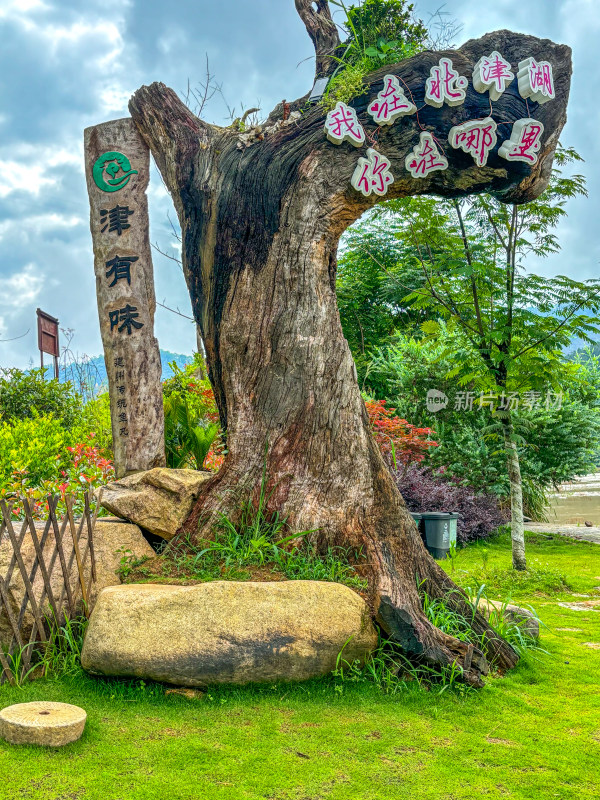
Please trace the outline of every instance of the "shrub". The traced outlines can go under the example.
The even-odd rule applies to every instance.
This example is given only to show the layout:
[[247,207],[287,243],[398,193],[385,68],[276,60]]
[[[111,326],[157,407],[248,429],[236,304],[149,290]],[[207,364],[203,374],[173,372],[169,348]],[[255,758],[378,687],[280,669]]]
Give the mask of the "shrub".
[[29,486],[36,486],[58,477],[60,469],[68,456],[67,447],[72,444],[70,433],[65,429],[62,421],[51,415],[40,416],[35,411],[33,417],[0,423],[0,485],[6,485],[14,472],[26,473]]
[[[397,414],[420,426],[434,425],[438,446],[430,451],[428,462],[432,470],[444,467],[444,476],[471,487],[475,493],[488,491],[502,498],[509,496],[505,454],[488,409],[479,407],[479,391],[473,384],[463,385],[451,376],[453,362],[439,343],[413,338],[398,331],[392,342],[374,353],[365,379],[368,395],[386,399],[397,408]],[[562,380],[561,386],[564,396],[561,408],[546,409],[542,401],[533,409],[527,409],[521,404],[514,420],[516,431],[522,439],[519,448],[526,514],[538,518],[545,501],[545,493],[558,484],[594,470],[600,443],[600,365],[588,358]],[[425,400],[429,389],[437,389],[448,396],[448,406],[435,413],[429,412]],[[452,340],[455,362],[469,363],[473,355],[457,340]],[[472,391],[476,399],[471,410],[466,410],[461,404],[458,392]]]
[[192,466],[197,469],[203,468],[215,471],[219,469],[224,459],[224,447],[219,425],[219,416],[212,387],[206,375],[206,368],[202,356],[196,353],[192,362],[182,369],[174,362],[169,363],[173,373],[172,377],[163,382],[163,394],[165,414],[165,445],[168,467]]
[[413,512],[440,511],[459,513],[457,536],[459,543],[463,544],[486,537],[501,525],[507,521],[507,517],[500,508],[497,498],[491,494],[477,493],[469,487],[459,485],[453,481],[444,479],[439,473],[435,474],[426,468],[413,465],[406,470],[395,472],[397,484],[409,510]]
[[72,429],[73,438],[74,442],[83,442],[93,438],[94,444],[105,458],[113,459],[113,452],[112,431],[109,393],[105,392],[90,400],[84,405],[81,413]]
[[37,415],[42,416],[52,415],[55,419],[60,420],[66,428],[72,428],[81,413],[83,405],[81,397],[74,391],[70,382],[62,383],[56,380],[47,380],[45,376],[46,369],[37,369],[27,372],[14,368],[0,370],[0,417],[6,421],[14,421],[30,419]]
[[435,433],[431,428],[419,428],[395,415],[395,408],[386,408],[386,400],[376,401],[366,400],[365,403],[373,434],[382,454],[388,463],[393,463],[396,468],[399,462],[406,468],[412,463],[422,462],[431,447],[436,447],[438,443],[428,438]]
[[78,442],[73,433],[66,430],[60,421],[51,416],[35,417],[10,423],[0,423],[0,497],[8,499],[24,496],[30,498],[34,518],[46,518],[48,511],[46,499],[49,494],[64,496],[68,493],[76,496],[75,510],[79,511],[82,503],[82,490],[96,488],[114,478],[114,471],[112,463],[95,444],[93,434],[89,435],[84,442]]

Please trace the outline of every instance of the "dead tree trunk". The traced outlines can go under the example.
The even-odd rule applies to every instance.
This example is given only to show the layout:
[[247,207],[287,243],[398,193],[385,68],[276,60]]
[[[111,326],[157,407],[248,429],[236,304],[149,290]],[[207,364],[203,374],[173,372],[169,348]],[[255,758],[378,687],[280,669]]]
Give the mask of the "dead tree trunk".
[[[222,470],[207,484],[187,526],[196,535],[205,535],[217,512],[235,513],[241,496],[258,491],[267,444],[268,483],[275,488],[269,504],[286,515],[294,530],[314,530],[319,541],[361,550],[370,580],[374,613],[380,625],[409,653],[439,665],[459,664],[467,681],[478,686],[489,667],[484,653],[439,631],[429,623],[423,612],[416,581],[424,581],[428,594],[441,597],[456,587],[425,551],[414,524],[371,436],[351,354],[341,328],[335,295],[336,255],[340,234],[381,197],[361,195],[349,186],[359,152],[347,143],[337,147],[325,140],[323,108],[306,105],[306,97],[290,105],[293,113],[284,121],[276,109],[263,126],[245,133],[209,125],[199,119],[162,83],[140,88],[131,99],[130,112],[153,154],[174,201],[182,228],[184,269],[197,322],[201,328],[210,376],[230,450]],[[387,198],[430,192],[449,197],[490,190],[509,202],[525,202],[545,189],[559,133],[564,123],[570,76],[570,49],[521,35],[498,31],[450,53],[424,53],[368,76],[367,92],[352,103],[380,151],[398,165]],[[485,168],[477,168],[469,155],[447,148],[448,168],[419,181],[404,170],[404,158],[418,141],[419,128],[433,131],[444,142],[452,125],[490,114],[489,98],[469,88],[465,106],[437,109],[422,105],[424,87],[431,67],[444,55],[451,57],[456,69],[471,80],[474,62],[496,49],[514,65],[528,55],[553,62],[557,99],[542,106],[529,104],[546,128],[536,167],[492,157]],[[390,72],[400,77],[411,90],[419,113],[378,131],[364,112]],[[339,41],[332,31],[327,2],[295,1],[317,50],[317,74],[327,72],[327,56]],[[507,669],[518,661],[513,649],[493,636],[483,617],[476,615],[472,627],[491,636],[486,655],[499,669]],[[512,121],[530,115],[515,86],[497,104],[499,118]],[[468,614],[464,599],[455,591],[452,602]]]

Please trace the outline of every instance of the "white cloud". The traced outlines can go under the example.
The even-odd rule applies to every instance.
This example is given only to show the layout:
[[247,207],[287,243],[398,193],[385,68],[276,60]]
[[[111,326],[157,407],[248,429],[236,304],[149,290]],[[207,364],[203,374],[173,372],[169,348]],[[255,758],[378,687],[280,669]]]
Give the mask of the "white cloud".
[[13,158],[2,158],[0,150],[0,198],[6,197],[13,192],[19,191],[39,196],[41,190],[46,186],[56,184],[58,178],[47,176],[50,170],[57,167],[74,168],[78,171],[83,171],[83,163],[82,144],[74,142],[72,147],[40,147],[23,143],[15,147],[9,148]]
[[[67,229],[72,229],[78,226],[85,224],[85,220],[81,217],[73,215],[63,215],[56,213],[49,213],[45,214],[35,215],[27,217],[27,233],[42,234],[55,231],[60,228]],[[23,230],[23,224],[21,219],[11,219],[0,222],[0,242],[5,237],[9,237],[13,235],[18,236],[19,232]]]
[[107,115],[112,112],[121,112],[125,113],[131,92],[116,85],[110,85],[100,91],[99,98],[102,107],[101,112]]
[[39,163],[33,164],[26,164],[12,160],[0,160],[0,197],[5,197],[13,191],[23,191],[38,195],[43,186],[52,183],[51,179],[44,176],[45,169],[43,164]]
[[9,308],[19,308],[26,303],[33,303],[39,295],[43,285],[44,281],[43,277],[38,268],[32,263],[28,263],[20,272],[14,273],[8,277],[0,277],[0,307]]
[[48,5],[40,0],[3,0],[3,4],[0,8],[0,19],[5,18],[18,17],[29,12],[44,11],[49,9]]

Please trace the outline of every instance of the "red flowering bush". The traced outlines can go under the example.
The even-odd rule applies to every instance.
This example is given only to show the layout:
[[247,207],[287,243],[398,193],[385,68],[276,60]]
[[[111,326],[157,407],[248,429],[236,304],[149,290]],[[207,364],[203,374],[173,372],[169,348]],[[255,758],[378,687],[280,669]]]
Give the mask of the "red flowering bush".
[[[34,519],[47,519],[49,510],[47,500],[48,495],[60,495],[59,513],[65,513],[64,499],[66,494],[74,495],[74,511],[79,514],[83,509],[83,492],[87,490],[97,496],[100,486],[114,479],[114,468],[111,460],[102,455],[100,448],[93,445],[94,434],[90,434],[87,441],[66,447],[67,456],[57,456],[57,477],[49,480],[36,481],[27,468],[14,469],[10,478],[0,489],[0,497],[8,501],[26,496],[30,502]],[[16,519],[22,514],[22,507],[18,504],[12,512]]]
[[[104,484],[114,479],[114,468],[111,460],[103,456],[99,448],[89,443],[79,443],[71,447],[67,447],[67,451],[72,455],[72,467],[61,471],[62,477],[66,479],[60,486],[66,486],[73,485],[79,482],[80,486],[87,488]],[[93,433],[89,438],[91,442],[94,437]]]
[[437,447],[439,443],[429,438],[436,433],[432,428],[419,428],[413,425],[406,420],[395,416],[395,408],[387,408],[385,400],[375,401],[367,400],[365,403],[373,434],[382,454],[388,463],[392,463],[396,469],[400,463],[406,469],[410,464],[419,463],[425,458],[430,448]]

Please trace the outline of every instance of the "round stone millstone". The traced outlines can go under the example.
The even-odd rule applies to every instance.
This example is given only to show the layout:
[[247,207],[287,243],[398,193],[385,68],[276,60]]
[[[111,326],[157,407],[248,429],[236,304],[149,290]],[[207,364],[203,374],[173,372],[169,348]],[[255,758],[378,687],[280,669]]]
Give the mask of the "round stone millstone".
[[0,711],[0,737],[11,744],[29,744],[53,747],[60,747],[78,740],[83,732],[87,716],[85,711],[77,706],[58,702],[39,701],[9,706]]

